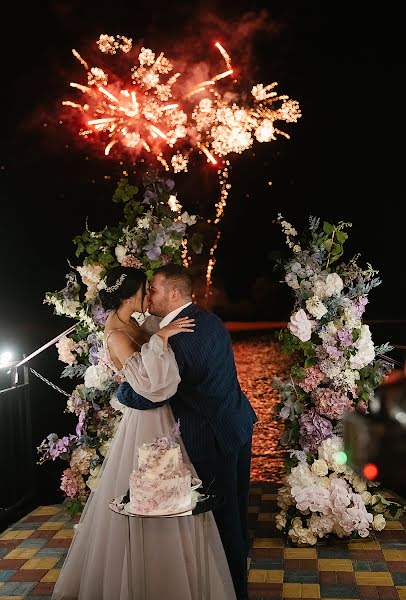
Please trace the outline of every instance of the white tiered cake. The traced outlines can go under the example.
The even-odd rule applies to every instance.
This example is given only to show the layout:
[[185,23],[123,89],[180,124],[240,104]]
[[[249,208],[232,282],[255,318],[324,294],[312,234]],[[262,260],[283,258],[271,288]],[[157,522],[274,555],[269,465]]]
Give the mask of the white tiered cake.
[[162,437],[149,444],[143,444],[138,450],[138,471],[134,471],[130,476],[129,486],[130,490],[130,497],[129,510],[134,513],[145,515],[164,515],[181,513],[191,508],[192,501],[191,474],[183,461],[180,446],[166,437]]

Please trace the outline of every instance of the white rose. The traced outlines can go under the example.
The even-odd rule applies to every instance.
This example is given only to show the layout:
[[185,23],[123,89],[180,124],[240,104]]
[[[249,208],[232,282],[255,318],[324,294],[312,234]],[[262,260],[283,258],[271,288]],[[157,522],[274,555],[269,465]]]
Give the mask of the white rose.
[[278,506],[284,510],[286,510],[295,503],[290,492],[290,488],[286,486],[283,486],[278,490],[277,495],[277,502]]
[[312,332],[312,326],[314,322],[308,319],[306,312],[302,308],[292,315],[291,314],[290,323],[287,325],[290,332],[304,342],[310,340]]
[[280,530],[284,529],[287,523],[286,517],[286,513],[283,511],[279,513],[278,513],[275,518],[275,523],[278,530]]
[[97,478],[91,476],[90,475],[86,481],[86,486],[93,492],[97,486]]
[[314,317],[319,320],[327,313],[327,309],[321,301],[317,296],[313,296],[306,301],[306,307],[309,313]]
[[110,379],[110,375],[104,368],[97,365],[91,365],[86,369],[84,377],[84,382],[86,387],[90,388],[94,388],[100,390],[104,390],[106,386],[106,382]]
[[328,467],[326,461],[323,459],[318,459],[313,462],[311,466],[311,470],[314,474],[318,476],[323,477],[328,474]]
[[117,245],[115,249],[115,253],[117,260],[121,265],[122,261],[126,255],[126,251],[125,247],[121,245]]
[[313,287],[313,292],[318,298],[323,299],[326,297],[326,285],[324,279],[320,278],[319,278],[314,282]]
[[325,284],[326,290],[326,296],[329,297],[333,295],[337,295],[340,294],[344,286],[341,278],[337,273],[332,273],[327,276]]
[[318,481],[318,482],[322,487],[327,489],[330,488],[331,482],[329,478],[327,477],[320,477]]
[[359,370],[363,368],[373,361],[375,354],[374,344],[373,344],[370,330],[368,325],[361,325],[361,331],[360,336],[353,346],[357,349],[356,354],[350,358],[350,366],[352,369]]
[[101,469],[101,465],[99,464],[94,467],[95,468],[90,469],[90,475],[94,477],[98,477],[99,474]]
[[93,492],[96,488],[99,480],[99,474],[101,469],[101,465],[97,465],[92,469],[90,469],[90,475],[87,480],[86,483],[87,487]]
[[366,506],[367,505],[371,503],[371,499],[372,497],[371,493],[367,491],[363,491],[361,494],[362,499]]
[[352,481],[352,484],[354,488],[357,493],[361,493],[367,490],[367,486],[366,481],[359,477],[360,476],[355,476]]
[[374,516],[372,524],[373,529],[377,531],[380,531],[384,529],[386,524],[386,521],[382,514],[378,514]]
[[100,454],[105,457],[106,456],[111,444],[111,440],[107,440],[102,444],[101,445],[98,450],[99,450]]

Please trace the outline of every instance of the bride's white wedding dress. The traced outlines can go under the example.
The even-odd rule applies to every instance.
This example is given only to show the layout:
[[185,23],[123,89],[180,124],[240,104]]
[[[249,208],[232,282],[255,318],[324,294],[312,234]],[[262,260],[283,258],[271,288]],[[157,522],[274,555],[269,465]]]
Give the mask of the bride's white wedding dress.
[[[138,467],[137,451],[141,444],[150,442],[157,436],[167,435],[175,423],[169,404],[155,409],[140,411],[123,406],[124,414],[103,464],[97,487],[88,498],[52,596],[52,600],[131,600],[143,597],[147,600],[219,600],[235,600],[235,594],[226,558],[214,518],[211,512],[207,514],[207,529],[208,549],[207,564],[202,564],[203,550],[196,553],[196,535],[202,540],[203,521],[195,516],[142,519],[143,540],[140,539],[140,518],[129,518],[131,530],[132,596],[128,590],[127,554],[128,532],[127,517],[114,513],[108,506],[112,499],[125,494],[129,486],[129,474]],[[175,358],[172,349],[164,349],[161,338],[154,334],[141,350],[128,359],[121,372],[137,392],[154,401],[160,401],[173,396],[180,378]],[[209,565],[210,595],[198,587],[199,575]],[[182,442],[179,440],[184,460],[195,475]],[[141,584],[145,587],[144,596],[138,591]],[[141,543],[143,548],[143,562],[140,548]]]

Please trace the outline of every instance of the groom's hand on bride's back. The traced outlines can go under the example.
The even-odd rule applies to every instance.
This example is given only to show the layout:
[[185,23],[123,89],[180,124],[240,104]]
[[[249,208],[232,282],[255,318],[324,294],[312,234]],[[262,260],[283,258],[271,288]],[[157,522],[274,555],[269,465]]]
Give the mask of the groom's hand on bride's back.
[[116,392],[117,397],[120,403],[128,407],[141,410],[144,410],[152,408],[156,408],[165,405],[167,401],[159,402],[153,402],[149,400],[138,394],[133,390],[128,382],[123,382],[118,388]]

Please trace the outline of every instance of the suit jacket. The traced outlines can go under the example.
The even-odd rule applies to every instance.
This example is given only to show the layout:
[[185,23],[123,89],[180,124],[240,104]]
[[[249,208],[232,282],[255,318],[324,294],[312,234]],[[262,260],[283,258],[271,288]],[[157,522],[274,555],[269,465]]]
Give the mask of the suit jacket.
[[[170,343],[178,363],[181,380],[175,395],[169,401],[175,418],[180,420],[180,430],[182,438],[192,462],[209,459],[218,451],[225,454],[236,451],[249,440],[252,435],[253,425],[257,420],[254,410],[241,389],[238,381],[230,335],[220,318],[214,314],[200,309],[192,303],[180,312],[178,317],[187,316],[195,319],[195,329],[194,333],[184,332],[170,338]],[[165,403],[154,403],[135,393],[127,382],[119,386],[117,394],[120,402],[132,408],[141,409],[154,409]]]

